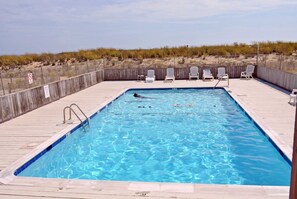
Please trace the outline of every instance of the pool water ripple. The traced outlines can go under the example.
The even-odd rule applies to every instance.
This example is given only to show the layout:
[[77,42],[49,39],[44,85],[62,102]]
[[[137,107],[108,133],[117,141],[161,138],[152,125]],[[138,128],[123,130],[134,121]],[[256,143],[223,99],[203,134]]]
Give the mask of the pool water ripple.
[[[169,89],[167,90],[132,90],[127,92],[90,120],[90,128],[78,129],[65,139],[18,174],[24,176],[54,178],[107,180],[131,181],[166,182],[216,184],[276,185],[286,186],[290,183],[290,164],[285,160],[254,123],[223,89]],[[142,98],[138,99],[133,97],[134,91],[149,98]]]

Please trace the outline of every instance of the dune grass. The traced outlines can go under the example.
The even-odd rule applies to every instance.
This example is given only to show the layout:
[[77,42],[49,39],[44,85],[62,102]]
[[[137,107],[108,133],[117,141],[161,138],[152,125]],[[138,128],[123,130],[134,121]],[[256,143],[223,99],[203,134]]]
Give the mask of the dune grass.
[[[42,62],[46,65],[62,64],[72,60],[73,61],[83,62],[83,61],[100,59],[104,58],[111,59],[116,56],[120,61],[128,58],[138,60],[149,58],[183,57],[196,57],[207,56],[236,57],[243,55],[247,57],[251,57],[257,55],[257,42],[250,45],[242,43],[235,43],[231,45],[196,46],[163,47],[159,48],[147,49],[134,49],[126,50],[122,49],[104,48],[93,49],[76,51],[77,52],[64,52],[56,54],[49,53],[16,55],[4,55],[0,56],[0,69],[5,70],[16,68],[35,62]],[[297,52],[297,42],[282,42],[263,42],[259,43],[260,47],[260,54],[269,54],[274,53],[286,55],[291,55]]]

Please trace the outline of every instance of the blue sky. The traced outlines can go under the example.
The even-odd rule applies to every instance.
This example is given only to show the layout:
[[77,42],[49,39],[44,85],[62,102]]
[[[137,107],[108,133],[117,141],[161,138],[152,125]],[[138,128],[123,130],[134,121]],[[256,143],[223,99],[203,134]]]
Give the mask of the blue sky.
[[297,41],[297,0],[175,0],[8,0],[0,0],[0,55],[7,54],[39,53],[46,52],[54,53],[84,49],[90,49],[102,47],[107,47],[127,49],[186,45],[193,46],[221,44],[231,44],[235,42],[251,43],[258,41]]

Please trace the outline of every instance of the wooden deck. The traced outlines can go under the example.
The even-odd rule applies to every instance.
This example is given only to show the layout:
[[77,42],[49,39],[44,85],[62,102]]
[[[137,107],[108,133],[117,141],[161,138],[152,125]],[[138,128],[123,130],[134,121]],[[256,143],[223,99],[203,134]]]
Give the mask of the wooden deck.
[[[159,81],[152,83],[147,83],[131,81],[123,82],[103,82],[82,91],[66,97],[0,125],[0,170],[2,170],[0,178],[0,198],[104,198],[205,198],[288,198],[289,187],[245,186],[219,185],[202,185],[186,184],[119,182],[77,180],[49,179],[14,177],[9,174],[15,166],[28,159],[32,153],[36,152],[77,124],[72,124],[66,125],[62,124],[62,111],[64,107],[72,103],[77,103],[89,116],[114,98],[120,93],[129,88],[162,87],[204,87],[213,86],[217,81],[209,82],[180,80],[172,83],[166,83]],[[288,94],[256,80],[248,80],[230,79],[230,93],[265,130],[290,158],[292,153],[295,107],[288,104]],[[218,85],[225,85],[227,82],[223,82]]]

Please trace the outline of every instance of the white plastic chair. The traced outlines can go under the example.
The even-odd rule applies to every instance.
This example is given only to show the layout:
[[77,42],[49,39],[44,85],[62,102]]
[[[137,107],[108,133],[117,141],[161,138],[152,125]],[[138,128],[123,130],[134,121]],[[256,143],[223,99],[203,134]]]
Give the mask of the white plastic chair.
[[247,65],[246,70],[246,71],[241,72],[241,77],[240,78],[246,77],[244,78],[248,79],[253,78],[253,75],[255,67],[254,65]]
[[218,71],[217,78],[222,80],[227,79],[229,78],[228,74],[226,72],[224,67],[218,67]]
[[166,72],[165,81],[170,80],[174,81],[175,79],[174,72],[174,68],[167,68]]
[[190,79],[195,78],[199,80],[199,76],[198,67],[196,66],[192,66],[191,68],[190,66],[189,80],[192,80]]
[[290,95],[289,102],[291,104],[296,105],[296,100],[297,102],[296,98],[297,100],[297,89],[293,89]]
[[148,83],[153,83],[155,80],[155,71],[153,70],[148,70],[147,73],[147,77],[146,75],[145,82]]
[[214,80],[214,78],[210,70],[211,69],[203,69],[203,80],[208,79]]

